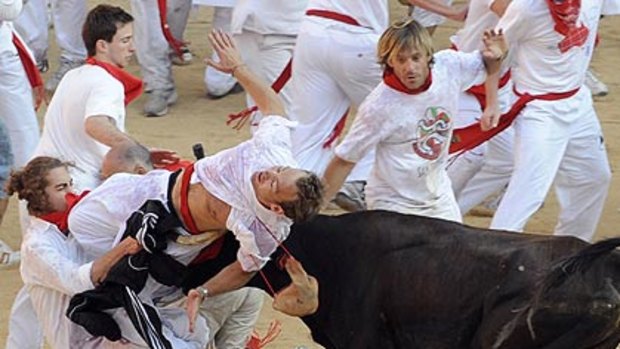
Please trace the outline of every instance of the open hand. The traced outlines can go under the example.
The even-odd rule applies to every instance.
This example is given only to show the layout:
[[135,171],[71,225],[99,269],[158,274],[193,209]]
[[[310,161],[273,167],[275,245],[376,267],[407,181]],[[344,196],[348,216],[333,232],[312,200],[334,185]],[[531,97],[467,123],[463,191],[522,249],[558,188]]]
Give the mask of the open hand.
[[196,321],[199,311],[200,306],[203,302],[203,298],[201,294],[195,289],[191,289],[188,293],[187,297],[186,306],[186,312],[188,316],[189,320],[189,327],[190,334],[194,332]]
[[224,32],[221,30],[213,30],[209,35],[209,40],[214,50],[219,57],[219,61],[215,61],[210,58],[205,58],[205,63],[222,72],[227,73],[233,73],[236,68],[244,64],[241,58],[241,56],[236,46],[234,41],[229,34]]
[[482,51],[483,56],[488,59],[499,60],[503,59],[508,51],[508,44],[505,38],[501,29],[498,31],[491,29],[485,31],[483,35],[483,42],[485,47]]
[[163,168],[170,165],[178,163],[180,160],[180,158],[175,151],[164,149],[150,148],[151,160],[155,168]]

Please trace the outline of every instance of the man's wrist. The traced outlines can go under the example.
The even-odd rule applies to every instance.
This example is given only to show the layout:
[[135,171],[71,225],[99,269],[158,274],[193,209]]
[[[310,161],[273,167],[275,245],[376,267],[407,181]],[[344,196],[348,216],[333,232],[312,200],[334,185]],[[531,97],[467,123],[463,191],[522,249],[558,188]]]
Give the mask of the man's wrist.
[[208,294],[208,289],[202,286],[200,286],[196,288],[196,291],[200,294],[201,298],[201,301],[203,301],[207,298]]
[[231,69],[231,75],[234,76],[236,71],[240,68],[245,67],[246,65],[245,63],[241,63],[236,65]]

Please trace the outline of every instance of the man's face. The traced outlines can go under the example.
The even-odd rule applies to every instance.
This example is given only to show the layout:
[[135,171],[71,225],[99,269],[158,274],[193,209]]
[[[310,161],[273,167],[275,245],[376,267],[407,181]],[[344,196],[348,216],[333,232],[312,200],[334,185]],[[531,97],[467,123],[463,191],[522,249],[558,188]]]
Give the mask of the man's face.
[[63,167],[57,167],[49,171],[49,172],[45,178],[48,184],[44,189],[49,203],[49,208],[51,212],[64,211],[67,209],[67,204],[65,199],[65,195],[73,191],[73,181],[66,167],[62,166]]
[[395,56],[389,58],[388,65],[393,69],[394,73],[404,86],[410,89],[416,89],[422,86],[426,80],[429,74],[429,67],[430,57],[424,52],[415,48],[411,49],[403,50]]
[[256,172],[251,176],[252,185],[255,191],[258,201],[264,206],[277,213],[283,213],[280,203],[285,202],[293,201],[297,198],[298,190],[296,184],[297,180],[307,175],[305,171],[288,167],[272,167],[266,170]]
[[117,31],[111,42],[106,42],[102,40],[104,47],[102,54],[108,62],[114,64],[122,69],[129,64],[135,50],[133,42],[133,27],[131,23],[125,24],[117,24]]

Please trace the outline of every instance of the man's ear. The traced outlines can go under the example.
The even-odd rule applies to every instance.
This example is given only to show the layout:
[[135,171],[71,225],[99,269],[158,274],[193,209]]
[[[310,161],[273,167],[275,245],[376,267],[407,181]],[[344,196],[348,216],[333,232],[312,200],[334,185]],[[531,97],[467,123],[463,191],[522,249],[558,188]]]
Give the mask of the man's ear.
[[107,53],[108,49],[108,44],[105,40],[101,39],[98,39],[96,43],[96,52],[99,53]]
[[142,175],[147,173],[149,171],[142,165],[138,165],[140,164],[136,165],[135,165],[133,173],[135,174]]
[[278,204],[270,204],[269,207],[270,210],[275,213],[280,215],[284,215],[284,212],[282,207]]

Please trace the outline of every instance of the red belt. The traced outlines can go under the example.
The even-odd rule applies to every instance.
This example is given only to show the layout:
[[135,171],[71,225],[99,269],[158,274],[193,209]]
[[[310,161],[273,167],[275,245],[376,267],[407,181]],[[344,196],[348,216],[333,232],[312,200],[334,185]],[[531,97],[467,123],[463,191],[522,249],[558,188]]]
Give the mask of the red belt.
[[315,16],[330,19],[351,25],[360,26],[359,22],[354,18],[344,14],[327,10],[314,9],[310,9],[306,11],[306,15],[311,16]]
[[549,93],[536,95],[532,95],[527,93],[521,94],[514,87],[514,92],[519,98],[513,105],[509,111],[501,116],[497,127],[483,132],[478,122],[465,127],[454,130],[449,152],[453,153],[470,150],[485,142],[494,136],[498,134],[510,126],[519,114],[528,103],[534,100],[544,100],[549,101],[565,99],[574,96],[579,90],[579,88],[569,91],[560,93]]

